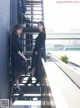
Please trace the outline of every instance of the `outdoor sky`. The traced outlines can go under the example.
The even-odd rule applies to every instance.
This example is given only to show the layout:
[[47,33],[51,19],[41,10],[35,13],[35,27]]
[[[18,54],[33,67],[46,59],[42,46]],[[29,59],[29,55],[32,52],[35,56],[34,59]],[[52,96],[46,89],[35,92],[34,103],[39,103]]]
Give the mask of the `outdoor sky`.
[[[44,14],[46,29],[50,32],[56,32],[54,33],[59,32],[80,32],[80,0],[44,0]],[[76,1],[78,3],[73,3]],[[62,2],[64,3],[59,3]]]

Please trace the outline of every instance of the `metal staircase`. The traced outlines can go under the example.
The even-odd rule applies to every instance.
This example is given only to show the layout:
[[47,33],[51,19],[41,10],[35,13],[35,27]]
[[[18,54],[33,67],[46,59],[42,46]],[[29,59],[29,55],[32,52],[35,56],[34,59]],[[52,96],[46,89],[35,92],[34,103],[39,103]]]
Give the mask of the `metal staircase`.
[[[43,5],[43,0],[26,0],[26,10],[25,14],[21,13],[20,12],[18,17],[18,19],[20,15],[21,19],[20,20],[22,21],[18,21],[22,24],[23,24],[24,28],[24,32],[22,38],[22,40],[24,51],[25,52],[28,59],[28,69],[30,68],[31,64],[31,59],[32,53],[35,43],[35,39],[38,34],[37,23],[42,20],[44,20]],[[11,98],[10,96],[11,103],[15,102],[17,100],[22,100],[31,101],[29,100],[36,101],[34,100],[39,101],[41,101],[42,93],[41,84],[36,85],[38,86],[34,86],[32,85],[34,84],[30,84],[27,86],[25,86],[25,84],[27,81],[30,75],[29,71],[28,73],[27,71],[25,75],[24,73],[20,78],[20,84],[21,90],[25,93],[23,94],[25,95],[21,96],[15,92],[15,84],[12,85],[14,86],[11,85],[12,83],[10,85],[11,89],[10,88],[11,92],[11,96],[10,94]],[[20,4],[19,5],[19,0],[18,1],[18,11],[19,13],[19,8]],[[33,77],[33,83],[36,81],[35,77],[34,79]]]

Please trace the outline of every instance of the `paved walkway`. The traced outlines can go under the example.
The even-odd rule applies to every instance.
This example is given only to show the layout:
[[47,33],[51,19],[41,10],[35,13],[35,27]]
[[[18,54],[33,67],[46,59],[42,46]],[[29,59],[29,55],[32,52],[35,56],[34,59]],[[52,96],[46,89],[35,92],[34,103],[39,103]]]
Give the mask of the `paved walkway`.
[[54,99],[56,106],[56,108],[80,108],[80,90],[67,76],[58,68],[54,62],[47,62],[45,65],[44,63],[46,71],[49,82],[51,89]]

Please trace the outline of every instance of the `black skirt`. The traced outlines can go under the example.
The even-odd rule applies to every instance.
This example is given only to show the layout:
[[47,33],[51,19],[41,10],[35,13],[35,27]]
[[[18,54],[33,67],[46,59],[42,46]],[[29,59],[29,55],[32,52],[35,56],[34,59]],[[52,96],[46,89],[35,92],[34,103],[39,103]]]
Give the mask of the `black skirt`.
[[14,79],[19,79],[20,75],[25,74],[27,71],[27,67],[25,62],[23,61],[24,62],[19,62],[14,64],[13,67],[13,73]]

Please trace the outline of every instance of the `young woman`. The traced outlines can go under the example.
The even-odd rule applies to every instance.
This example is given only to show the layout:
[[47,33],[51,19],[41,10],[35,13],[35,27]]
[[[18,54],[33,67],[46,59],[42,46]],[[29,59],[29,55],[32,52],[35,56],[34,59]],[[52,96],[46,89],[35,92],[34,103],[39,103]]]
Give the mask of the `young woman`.
[[26,85],[31,82],[32,82],[32,77],[35,76],[36,78],[37,79],[35,84],[38,84],[36,83],[40,82],[40,70],[39,72],[40,68],[39,70],[39,65],[41,61],[42,56],[46,62],[46,57],[45,48],[45,44],[46,34],[45,29],[44,22],[40,21],[38,24],[39,33],[37,39],[36,37],[35,45],[32,56],[32,63],[30,73],[31,71],[31,76],[28,80],[26,84]]
[[22,73],[24,68],[23,61],[25,61],[26,63],[27,59],[25,56],[24,56],[22,47],[21,36],[23,29],[23,27],[22,26],[18,24],[18,25],[15,26],[13,32],[12,31],[11,45],[11,59],[13,71],[13,75],[15,79],[16,87],[16,91],[21,95],[23,95],[23,93],[20,89],[19,84],[19,78],[21,74]]

